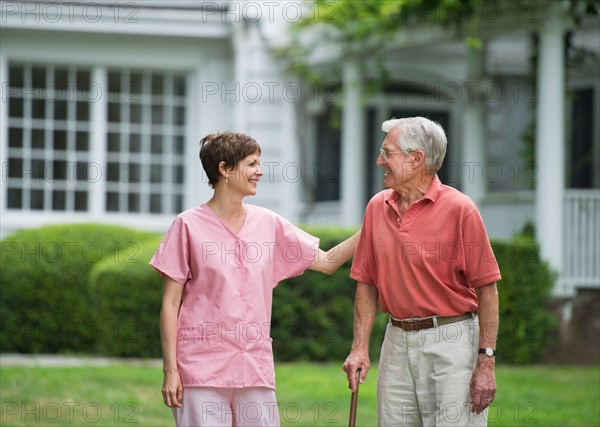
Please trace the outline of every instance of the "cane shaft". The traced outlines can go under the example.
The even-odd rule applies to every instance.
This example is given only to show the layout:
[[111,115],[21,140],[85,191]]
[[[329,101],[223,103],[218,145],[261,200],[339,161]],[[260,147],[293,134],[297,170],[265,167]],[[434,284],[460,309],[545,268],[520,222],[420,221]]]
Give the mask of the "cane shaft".
[[349,427],[356,427],[356,420],[358,400],[359,385],[360,383],[359,378],[360,380],[360,370],[357,370],[356,377],[356,391],[352,392],[351,399],[350,415],[349,422]]

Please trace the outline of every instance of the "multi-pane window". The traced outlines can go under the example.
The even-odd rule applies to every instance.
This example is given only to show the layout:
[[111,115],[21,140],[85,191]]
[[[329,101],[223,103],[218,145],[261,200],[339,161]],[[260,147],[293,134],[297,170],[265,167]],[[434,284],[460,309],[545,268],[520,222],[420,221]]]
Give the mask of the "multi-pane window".
[[110,211],[164,213],[179,212],[183,207],[185,108],[185,80],[183,75],[132,70],[110,69],[108,73],[109,99],[107,106],[107,157],[106,164],[107,178],[106,209]]
[[69,211],[84,211],[88,209],[90,145],[90,89],[90,70],[82,67],[27,64],[11,64],[9,68],[8,97],[8,160],[6,209]]
[[[183,209],[184,187],[184,146],[186,103],[186,86],[184,73],[160,71],[116,69],[23,63],[10,63],[8,80],[8,128],[6,181],[7,185],[5,209],[59,211],[90,211],[92,198],[102,201],[103,211],[160,214],[178,213]],[[102,161],[91,157],[100,148],[105,151]],[[102,76],[109,86],[92,81],[92,76]],[[92,115],[100,103],[107,113]],[[103,186],[93,185],[101,181]]]

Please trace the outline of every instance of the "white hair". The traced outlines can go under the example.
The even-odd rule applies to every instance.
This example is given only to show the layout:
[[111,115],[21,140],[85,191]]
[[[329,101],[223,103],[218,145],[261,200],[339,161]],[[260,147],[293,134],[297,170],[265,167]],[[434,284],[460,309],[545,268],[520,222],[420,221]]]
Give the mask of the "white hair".
[[426,118],[422,117],[412,117],[408,118],[393,119],[382,122],[382,131],[388,133],[392,130],[397,128],[399,130],[398,139],[396,143],[398,147],[403,153],[408,154],[413,151],[422,150],[425,156],[425,164],[427,171],[434,173],[440,169],[446,153],[447,145],[447,139],[444,130],[441,125]]

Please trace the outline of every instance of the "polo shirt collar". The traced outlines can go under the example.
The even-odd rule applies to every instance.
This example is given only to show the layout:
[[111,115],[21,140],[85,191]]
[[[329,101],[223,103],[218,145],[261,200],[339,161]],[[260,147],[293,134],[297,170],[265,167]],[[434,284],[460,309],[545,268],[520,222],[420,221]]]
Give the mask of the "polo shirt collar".
[[[442,184],[437,174],[435,174],[433,179],[428,189],[424,195],[422,199],[428,199],[433,202],[435,202],[442,188]],[[389,204],[393,204],[400,198],[400,194],[396,190],[391,190],[385,199],[385,203],[389,205]]]

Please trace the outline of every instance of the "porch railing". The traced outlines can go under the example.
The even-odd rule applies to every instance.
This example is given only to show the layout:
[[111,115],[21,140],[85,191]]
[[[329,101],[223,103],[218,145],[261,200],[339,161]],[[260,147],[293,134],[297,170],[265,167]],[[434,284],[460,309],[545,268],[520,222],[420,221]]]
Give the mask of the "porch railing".
[[576,190],[572,189],[565,192],[564,218],[564,234],[563,271],[561,275],[561,283],[572,289],[579,287],[600,287],[600,190]]

